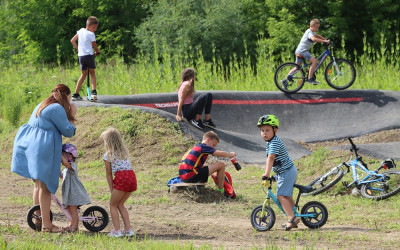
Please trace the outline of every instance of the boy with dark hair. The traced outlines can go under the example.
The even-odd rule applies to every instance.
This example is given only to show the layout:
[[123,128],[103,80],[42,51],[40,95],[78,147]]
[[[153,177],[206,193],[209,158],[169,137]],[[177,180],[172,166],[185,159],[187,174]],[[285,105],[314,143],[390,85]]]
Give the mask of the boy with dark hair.
[[222,162],[215,162],[208,166],[204,166],[204,164],[207,159],[208,155],[213,155],[226,158],[232,158],[236,156],[236,153],[232,152],[228,152],[216,150],[215,148],[219,142],[219,138],[217,134],[212,131],[204,133],[203,137],[202,142],[197,144],[192,148],[183,156],[179,169],[179,176],[183,182],[190,183],[207,182],[209,176],[215,172],[217,172],[217,184],[219,192],[224,192],[225,164]]
[[[92,89],[91,96],[93,100],[97,100],[96,81],[95,68],[96,68],[94,59],[95,55],[99,55],[100,53],[96,43],[95,33],[97,29],[99,23],[97,18],[91,15],[87,20],[86,24],[86,28],[81,28],[77,33],[71,40],[72,44],[78,53],[80,66],[82,73],[78,80],[75,92],[72,96],[72,101],[79,101],[83,99],[78,95],[82,85],[89,71],[91,78],[92,85]],[[78,39],[78,45],[76,42]],[[94,48],[95,52],[92,52]]]

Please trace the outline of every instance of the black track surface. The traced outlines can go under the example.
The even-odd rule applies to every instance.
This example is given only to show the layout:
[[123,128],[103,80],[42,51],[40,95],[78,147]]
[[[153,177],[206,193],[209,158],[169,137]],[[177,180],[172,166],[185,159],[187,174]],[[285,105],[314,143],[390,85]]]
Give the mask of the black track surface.
[[[297,159],[311,153],[310,151],[300,145],[296,141],[313,142],[341,139],[349,136],[353,137],[388,129],[400,128],[400,92],[369,90],[348,90],[342,91],[330,90],[304,91],[294,94],[285,94],[281,92],[244,92],[212,91],[214,98],[212,113],[212,118],[217,126],[215,130],[221,139],[218,149],[236,152],[239,161],[250,163],[265,163],[265,144],[256,125],[258,118],[265,114],[274,114],[278,116],[281,124],[277,135],[283,140],[292,158]],[[144,94],[121,96],[98,96],[98,103],[76,102],[78,106],[112,106],[116,105],[127,108],[140,109],[146,112],[158,113],[170,121],[175,122],[177,95],[176,93],[152,94]],[[357,145],[367,153],[379,158],[390,158],[400,159],[400,143],[386,143],[383,144]],[[180,125],[183,131],[197,140],[201,140],[201,136],[205,132],[195,128],[187,122],[181,122]],[[154,106],[155,103],[158,108],[150,108],[136,105]],[[196,95],[203,93],[203,91],[198,91]]]

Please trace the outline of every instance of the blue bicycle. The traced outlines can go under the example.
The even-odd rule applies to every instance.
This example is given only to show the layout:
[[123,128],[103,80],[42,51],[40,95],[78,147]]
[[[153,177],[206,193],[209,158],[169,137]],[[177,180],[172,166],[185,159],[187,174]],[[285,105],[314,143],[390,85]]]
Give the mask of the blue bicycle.
[[[316,81],[316,73],[324,61],[329,57],[330,61],[327,65],[325,69],[324,75],[328,85],[335,89],[340,90],[346,89],[352,85],[356,78],[356,71],[352,63],[345,59],[335,58],[329,49],[329,44],[325,44],[326,50],[316,59],[318,62],[312,78]],[[292,62],[285,63],[279,66],[275,72],[274,79],[276,86],[282,91],[288,93],[295,93],[301,89],[308,78],[308,65],[305,59],[303,58],[304,65],[302,66]],[[302,58],[300,55],[297,56]]]
[[[380,165],[376,170],[372,171],[369,170],[366,163],[362,161],[362,156],[358,155],[359,148],[357,148],[350,137],[348,139],[351,145],[350,151],[355,153],[356,158],[347,162],[344,162],[331,169],[326,173],[318,177],[309,183],[308,185],[314,187],[315,190],[304,195],[315,195],[323,192],[329,189],[333,186],[346,174],[352,171],[353,175],[353,181],[350,183],[342,182],[345,187],[348,188],[352,187],[353,185],[359,189],[362,196],[366,198],[377,200],[381,200],[386,199],[400,192],[400,171],[396,170],[391,170],[380,173],[378,172],[383,169],[386,170],[397,167],[393,159],[389,159],[382,161]],[[361,171],[365,176],[365,177],[360,178],[357,170]]]
[[[266,194],[266,198],[262,205],[255,207],[252,212],[250,218],[252,226],[258,231],[265,231],[269,230],[274,226],[276,219],[274,210],[271,207],[270,200],[272,200],[285,215],[286,215],[279,201],[272,191],[272,182],[275,181],[275,177],[271,176],[268,181],[263,178],[262,186],[263,184],[263,190]],[[299,190],[295,205],[293,209],[295,217],[300,217],[303,224],[309,228],[314,229],[320,228],[327,222],[328,216],[328,212],[325,206],[321,203],[316,201],[312,201],[305,204],[302,208],[299,214],[299,201],[302,194],[311,192],[315,189],[310,186],[304,186],[296,184],[293,186]],[[268,185],[267,192],[264,187]]]

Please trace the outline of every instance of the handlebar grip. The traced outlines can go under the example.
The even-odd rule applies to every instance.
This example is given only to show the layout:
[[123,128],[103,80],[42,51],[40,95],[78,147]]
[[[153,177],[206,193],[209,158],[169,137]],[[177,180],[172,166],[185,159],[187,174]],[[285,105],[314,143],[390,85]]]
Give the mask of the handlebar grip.
[[267,180],[269,179],[265,176],[262,176],[262,180]]

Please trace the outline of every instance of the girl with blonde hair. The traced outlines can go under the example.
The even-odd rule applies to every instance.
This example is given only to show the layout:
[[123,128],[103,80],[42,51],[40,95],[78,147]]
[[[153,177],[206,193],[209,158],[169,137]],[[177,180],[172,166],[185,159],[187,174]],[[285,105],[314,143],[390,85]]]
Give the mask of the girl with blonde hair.
[[[110,205],[110,212],[114,229],[114,230],[107,235],[113,237],[134,236],[135,234],[131,226],[128,212],[124,204],[126,201],[137,188],[137,183],[135,174],[129,160],[129,156],[128,151],[123,142],[121,135],[117,129],[113,128],[108,128],[100,136],[103,140],[106,151],[103,157],[106,170],[106,176],[111,194]],[[124,230],[120,230],[119,213],[121,215],[124,225]]]

